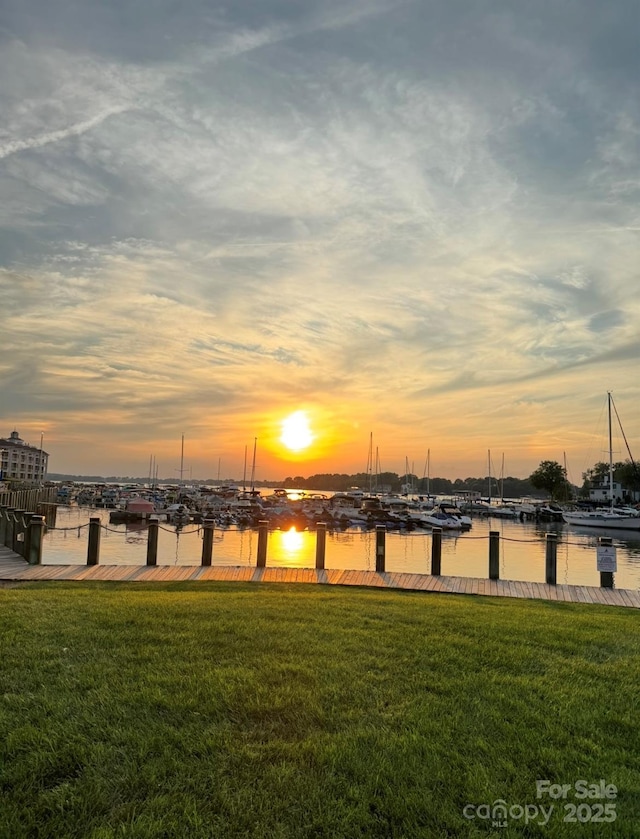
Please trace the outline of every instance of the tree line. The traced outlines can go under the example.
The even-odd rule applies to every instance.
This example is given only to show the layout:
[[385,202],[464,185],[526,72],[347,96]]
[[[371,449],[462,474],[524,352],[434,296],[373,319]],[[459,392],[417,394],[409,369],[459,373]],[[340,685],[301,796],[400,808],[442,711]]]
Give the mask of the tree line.
[[375,492],[387,491],[394,493],[445,495],[453,495],[469,492],[479,493],[484,496],[511,498],[540,495],[529,479],[510,477],[498,480],[494,477],[470,477],[452,480],[440,477],[420,478],[412,474],[399,475],[392,472],[384,472],[373,476],[367,473],[346,474],[342,473],[323,473],[312,475],[306,478],[302,476],[288,477],[281,484],[282,488],[293,489],[327,491],[347,491],[354,488]]

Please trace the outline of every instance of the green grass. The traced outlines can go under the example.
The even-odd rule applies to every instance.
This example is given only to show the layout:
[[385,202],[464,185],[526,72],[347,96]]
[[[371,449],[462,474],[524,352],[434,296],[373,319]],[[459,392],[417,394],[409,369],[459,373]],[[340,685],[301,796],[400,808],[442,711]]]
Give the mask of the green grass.
[[[0,590],[0,836],[108,839],[115,837],[231,838],[516,836],[567,837],[640,836],[639,633],[636,611],[586,605],[320,587],[236,584],[57,584],[37,584]],[[509,806],[554,802],[536,800],[536,780],[597,782],[602,778],[618,787],[615,824],[563,823],[565,802],[559,801],[546,827],[511,818],[507,828],[492,828],[490,820],[465,819],[462,808],[505,800]]]

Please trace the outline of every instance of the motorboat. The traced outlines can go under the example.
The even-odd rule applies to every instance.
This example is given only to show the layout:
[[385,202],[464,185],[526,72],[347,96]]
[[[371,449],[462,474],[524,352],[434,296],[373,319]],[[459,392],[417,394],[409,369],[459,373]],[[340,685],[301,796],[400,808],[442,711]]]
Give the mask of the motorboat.
[[424,521],[433,527],[438,527],[444,530],[455,530],[460,531],[464,529],[463,524],[459,517],[450,514],[436,507],[431,513],[424,515]]

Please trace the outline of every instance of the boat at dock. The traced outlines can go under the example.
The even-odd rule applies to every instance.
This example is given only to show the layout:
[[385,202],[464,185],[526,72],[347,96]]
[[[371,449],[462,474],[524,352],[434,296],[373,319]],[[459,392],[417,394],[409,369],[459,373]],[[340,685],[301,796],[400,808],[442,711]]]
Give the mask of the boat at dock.
[[616,508],[614,494],[613,444],[612,435],[612,395],[608,391],[608,428],[609,450],[609,506],[586,510],[567,511],[563,512],[563,520],[567,523],[574,526],[605,529],[612,529],[630,531],[640,531],[640,511],[621,510]]
[[125,500],[124,506],[119,509],[110,510],[109,517],[110,523],[122,523],[143,522],[153,518],[160,520],[166,520],[166,514],[157,510],[153,502],[140,497],[132,497]]

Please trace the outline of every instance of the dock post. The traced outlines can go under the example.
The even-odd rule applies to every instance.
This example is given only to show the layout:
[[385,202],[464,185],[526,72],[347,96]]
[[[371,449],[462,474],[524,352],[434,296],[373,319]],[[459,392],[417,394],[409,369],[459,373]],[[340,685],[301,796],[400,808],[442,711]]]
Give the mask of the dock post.
[[264,520],[260,520],[258,523],[258,537],[257,560],[257,567],[266,568],[267,552],[268,530],[268,521]]
[[442,537],[442,528],[438,527],[432,527],[432,541],[431,564],[431,575],[437,576],[441,576],[441,559]]
[[494,580],[499,580],[499,565],[500,543],[500,533],[497,531],[490,531],[489,536],[489,579]]
[[33,513],[30,513],[27,518],[25,523],[24,540],[22,552],[22,555],[25,560],[29,561],[30,552],[31,530],[31,523],[35,516]]
[[3,504],[0,508],[0,546],[4,546],[5,544],[7,525],[7,509]]
[[386,542],[386,527],[383,525],[376,525],[376,572],[385,572]]
[[[612,571],[600,571],[600,587],[614,589],[614,575]],[[598,544],[604,547],[609,547],[613,545],[613,541],[611,537],[600,537]]]
[[6,522],[4,544],[7,547],[13,550],[14,530],[14,508],[10,507],[5,508]]
[[13,514],[15,518],[13,529],[13,535],[11,549],[16,553],[23,556],[24,541],[26,528],[25,523],[26,510],[22,508],[15,510]]
[[203,566],[212,566],[213,539],[214,535],[215,520],[210,518],[203,519],[203,538],[201,564]]
[[157,565],[157,552],[158,546],[159,524],[157,517],[150,517],[148,521],[148,537],[147,546],[146,565],[151,566]]
[[326,537],[327,526],[325,522],[318,522],[317,525],[316,554],[316,559],[315,568],[321,570],[325,568]]
[[87,565],[97,565],[99,561],[100,540],[101,532],[100,530],[101,524],[99,517],[91,517],[89,524],[89,530],[87,556]]
[[557,549],[558,537],[556,533],[547,533],[546,538],[546,583],[550,585],[556,585],[557,573]]
[[38,565],[42,564],[42,552],[43,538],[45,530],[45,520],[43,516],[33,515],[29,524],[28,545],[28,552],[25,557],[30,565]]

